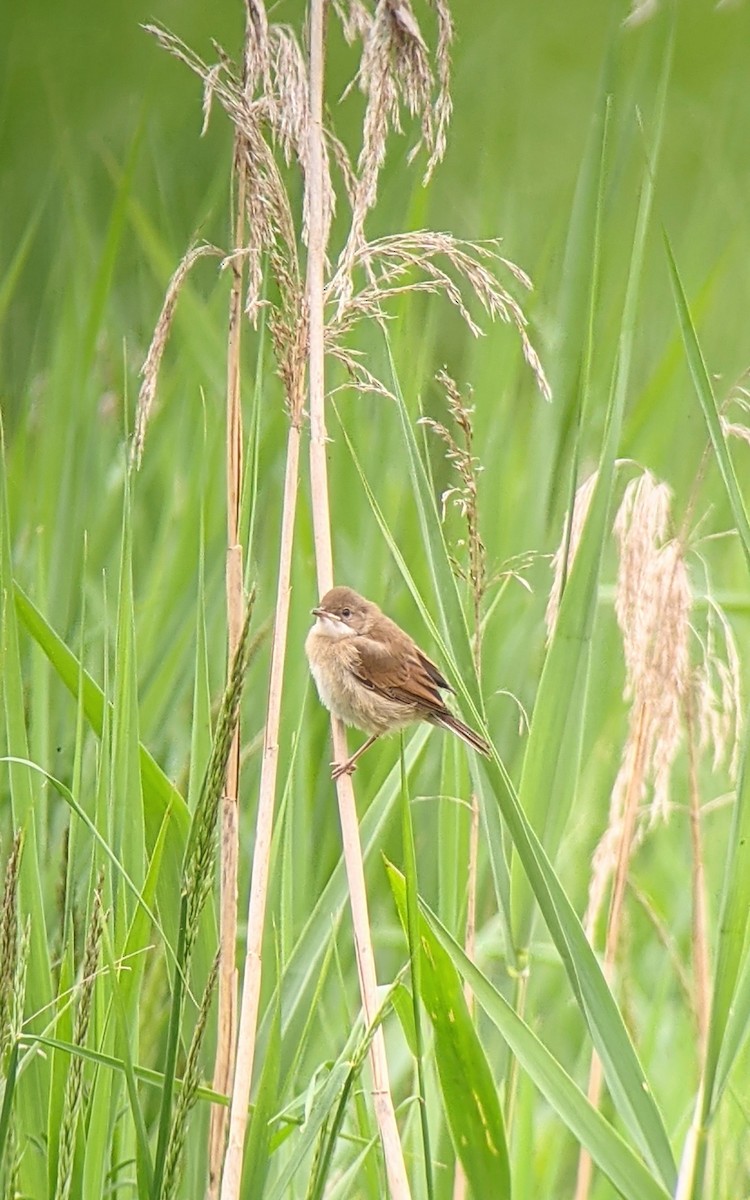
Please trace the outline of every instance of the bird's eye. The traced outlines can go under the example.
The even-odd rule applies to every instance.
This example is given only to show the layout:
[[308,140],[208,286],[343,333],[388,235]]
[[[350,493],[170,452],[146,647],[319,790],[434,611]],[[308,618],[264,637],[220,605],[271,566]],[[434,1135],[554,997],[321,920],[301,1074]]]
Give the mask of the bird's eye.
[[342,609],[342,615],[345,619],[351,616],[351,611],[349,608],[346,608]]

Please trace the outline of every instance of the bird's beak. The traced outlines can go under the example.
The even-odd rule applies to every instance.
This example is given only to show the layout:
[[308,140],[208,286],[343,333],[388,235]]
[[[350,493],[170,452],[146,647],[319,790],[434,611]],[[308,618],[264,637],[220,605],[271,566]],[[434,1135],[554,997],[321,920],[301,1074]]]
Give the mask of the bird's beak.
[[330,612],[321,607],[316,607],[310,611],[316,618],[330,621],[330,622],[344,625],[346,622],[338,614]]

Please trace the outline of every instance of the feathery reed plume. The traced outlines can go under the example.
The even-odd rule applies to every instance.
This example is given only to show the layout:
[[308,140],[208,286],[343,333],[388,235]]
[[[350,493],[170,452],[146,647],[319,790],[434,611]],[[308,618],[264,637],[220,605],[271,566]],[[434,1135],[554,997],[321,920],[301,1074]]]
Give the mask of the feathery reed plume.
[[173,1200],[177,1193],[189,1115],[195,1103],[200,1076],[199,1071],[199,1055],[206,1029],[210,1006],[218,975],[219,959],[218,954],[214,959],[203,993],[187,1057],[181,1089],[176,1104],[167,1150],[161,1200]]
[[[645,813],[649,824],[668,817],[670,773],[684,734],[687,742],[690,834],[692,847],[693,967],[693,998],[701,1063],[705,1051],[710,1005],[710,972],[704,860],[701,841],[698,755],[710,750],[715,768],[726,763],[731,780],[736,777],[739,752],[739,715],[742,710],[739,683],[739,660],[730,624],[711,594],[706,570],[705,630],[697,628],[686,558],[686,535],[671,536],[671,492],[646,470],[627,485],[613,526],[620,551],[614,610],[622,633],[626,673],[625,698],[630,701],[628,732],[621,763],[612,791],[608,824],[594,854],[584,926],[591,941],[611,882],[604,954],[604,967],[611,979],[618,957],[630,860],[647,824],[640,811],[650,785],[653,797]],[[588,1196],[591,1182],[591,1160],[586,1152],[580,1154],[575,1200]],[[593,1056],[589,1079],[588,1099],[598,1107],[602,1089],[601,1063]],[[700,648],[697,665],[691,666],[691,635]]]
[[[584,926],[591,941],[610,880],[612,884],[605,941],[604,968],[611,980],[619,952],[629,866],[638,838],[638,813],[650,779],[653,783],[652,817],[667,815],[670,771],[682,736],[682,718],[690,684],[689,640],[692,597],[681,541],[667,537],[670,521],[671,492],[646,470],[627,485],[613,526],[620,551],[614,609],[622,633],[626,673],[625,697],[631,702],[628,733],[619,771],[613,787],[607,828],[595,851]],[[584,1200],[590,1189],[593,1168],[588,1152],[580,1151],[575,1200]],[[596,1108],[600,1103],[603,1080],[600,1059],[592,1054],[587,1097]]]
[[[608,826],[595,851],[584,926],[591,941],[610,878],[614,876],[605,943],[604,966],[611,980],[619,945],[628,869],[636,838],[638,809],[645,792],[649,769],[654,772],[658,761],[662,797],[679,737],[679,715],[686,691],[688,664],[687,651],[690,596],[681,548],[676,542],[664,542],[670,515],[670,490],[646,472],[628,484],[614,524],[620,550],[615,609],[622,632],[626,666],[626,698],[631,699],[629,729],[620,769],[612,791]],[[575,1200],[584,1200],[590,1190],[593,1166],[587,1150],[579,1153]],[[594,1052],[591,1060],[587,1094],[592,1105],[599,1107],[603,1083],[601,1060]],[[671,618],[668,631],[661,621],[668,613]]]
[[[71,1058],[65,1090],[60,1130],[55,1200],[67,1200],[70,1193],[76,1133],[83,1096],[83,1076],[84,1058],[75,1052]],[[94,891],[91,915],[85,944],[84,955],[72,1041],[75,1047],[84,1048],[89,1026],[101,939],[105,917],[102,904],[103,871],[100,872]]]
[[682,735],[682,713],[690,679],[689,645],[692,598],[682,546],[676,539],[665,540],[670,517],[670,493],[666,485],[658,483],[648,471],[628,484],[614,526],[619,546],[619,566],[614,609],[622,632],[626,671],[625,697],[631,701],[629,730],[621,767],[613,788],[608,828],[596,849],[585,924],[591,936],[611,873],[617,868],[617,883],[610,910],[610,942],[612,938],[612,918],[621,901],[636,825],[637,810],[644,797],[647,780],[653,780],[652,818],[667,816],[670,772]]

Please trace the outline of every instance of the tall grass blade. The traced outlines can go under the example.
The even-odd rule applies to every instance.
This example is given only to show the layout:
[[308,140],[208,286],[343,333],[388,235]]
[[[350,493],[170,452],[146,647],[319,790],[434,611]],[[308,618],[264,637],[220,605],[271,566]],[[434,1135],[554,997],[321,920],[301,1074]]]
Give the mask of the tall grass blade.
[[459,973],[469,983],[478,1002],[500,1031],[524,1069],[576,1138],[585,1147],[625,1200],[666,1200],[673,1194],[643,1163],[634,1151],[592,1106],[577,1086],[529,1027],[520,1019],[502,995],[465,953],[426,904],[421,902],[422,913],[438,944],[448,956]]
[[[435,1036],[435,1054],[445,1110],[454,1145],[475,1196],[511,1200],[510,1166],[503,1119],[496,1084],[466,1003],[458,973],[448,955],[433,934],[424,916],[416,912],[420,964],[419,983],[422,998],[431,1020]],[[404,929],[409,930],[408,885],[403,875],[387,862],[389,881]]]
[[421,1002],[422,992],[422,962],[419,924],[417,863],[409,795],[408,780],[404,758],[402,735],[400,756],[401,772],[402,847],[404,866],[405,892],[405,912],[401,914],[407,936],[412,987],[412,998],[415,1041],[414,1049],[417,1073],[419,1109],[426,1193],[429,1200],[435,1200],[433,1169],[427,1108],[427,1089],[425,1079],[425,1050],[422,1026]]

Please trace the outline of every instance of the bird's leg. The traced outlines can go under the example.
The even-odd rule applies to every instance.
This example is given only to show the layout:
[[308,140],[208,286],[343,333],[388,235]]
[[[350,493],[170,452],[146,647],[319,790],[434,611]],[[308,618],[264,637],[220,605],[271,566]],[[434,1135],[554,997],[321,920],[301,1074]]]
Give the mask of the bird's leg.
[[374,734],[349,758],[344,763],[332,763],[332,779],[335,780],[346,774],[351,775],[356,768],[357,761],[360,757],[374,742],[378,738],[379,734]]

